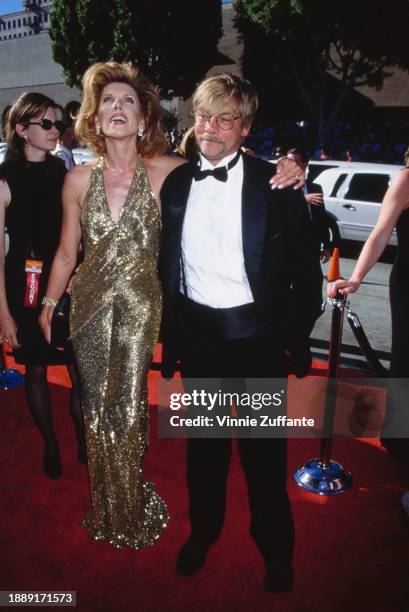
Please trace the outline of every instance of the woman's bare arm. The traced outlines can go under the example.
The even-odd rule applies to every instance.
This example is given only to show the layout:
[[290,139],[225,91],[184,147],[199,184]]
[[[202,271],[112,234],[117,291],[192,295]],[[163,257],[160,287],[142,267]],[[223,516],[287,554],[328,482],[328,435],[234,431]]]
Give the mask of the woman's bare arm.
[[7,300],[5,281],[5,215],[6,209],[11,200],[11,195],[9,187],[5,180],[0,180],[0,341],[7,340],[12,348],[18,348],[20,345],[17,340],[17,327],[15,322],[10,313]]
[[349,280],[344,282],[340,280],[329,284],[327,290],[329,297],[335,297],[336,292],[340,290],[343,294],[353,293],[358,289],[362,281],[365,276],[377,261],[387,245],[391,234],[401,214],[409,205],[409,169],[399,172],[396,178],[388,189],[385,195],[377,222],[375,226],[364,245],[353,272]]
[[[63,218],[60,242],[54,258],[46,292],[48,298],[58,301],[66,288],[76,264],[81,237],[80,218],[82,203],[90,172],[90,167],[78,166],[67,174],[65,179],[62,193],[63,209]],[[51,332],[51,321],[53,310],[52,306],[43,306],[39,322],[44,334],[48,342],[50,342]]]

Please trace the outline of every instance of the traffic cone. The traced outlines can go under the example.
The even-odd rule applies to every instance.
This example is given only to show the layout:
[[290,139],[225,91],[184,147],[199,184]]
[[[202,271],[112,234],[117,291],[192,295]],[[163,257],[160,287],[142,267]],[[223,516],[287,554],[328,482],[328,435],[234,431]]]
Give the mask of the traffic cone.
[[341,278],[340,272],[339,257],[339,247],[334,247],[327,275],[327,281],[332,282]]

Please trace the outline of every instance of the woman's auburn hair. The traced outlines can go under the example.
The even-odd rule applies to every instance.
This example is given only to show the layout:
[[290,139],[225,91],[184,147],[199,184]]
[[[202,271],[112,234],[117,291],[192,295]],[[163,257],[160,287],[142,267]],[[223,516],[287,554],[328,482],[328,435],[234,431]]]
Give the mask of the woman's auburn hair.
[[160,124],[161,116],[161,109],[158,94],[153,84],[142,72],[131,63],[121,63],[111,61],[96,63],[88,68],[83,77],[83,100],[75,122],[75,133],[78,140],[91,149],[94,154],[101,157],[106,151],[104,135],[96,135],[95,119],[104,86],[116,82],[125,83],[134,89],[138,99],[144,123],[145,130],[143,136],[138,139],[138,153],[144,156],[151,157],[162,154],[167,150],[168,145]]
[[57,104],[50,98],[42,93],[34,92],[28,92],[21,95],[12,105],[8,113],[5,126],[5,139],[7,144],[8,154],[18,158],[24,158],[25,141],[17,132],[16,125],[21,124],[28,127],[30,121],[36,116],[45,114],[49,108],[57,109]]

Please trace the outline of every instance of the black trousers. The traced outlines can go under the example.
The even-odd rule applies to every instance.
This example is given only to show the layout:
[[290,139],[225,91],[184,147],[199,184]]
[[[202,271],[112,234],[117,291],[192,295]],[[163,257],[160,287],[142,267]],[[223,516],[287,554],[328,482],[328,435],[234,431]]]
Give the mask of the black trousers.
[[[292,560],[294,545],[294,526],[291,508],[286,488],[287,462],[287,443],[286,439],[252,438],[237,438],[240,461],[247,482],[248,496],[251,517],[250,532],[265,562]],[[286,360],[282,348],[274,345],[274,336],[253,336],[228,340],[221,338],[219,333],[213,336],[207,320],[203,322],[203,326],[197,326],[197,318],[193,328],[189,313],[184,312],[179,321],[179,334],[182,377],[191,379],[206,378],[226,378],[231,390],[231,380],[242,378],[286,378],[288,374]],[[189,498],[189,513],[191,524],[191,539],[206,546],[216,541],[221,531],[225,517],[226,487],[230,461],[232,440],[228,438],[189,438],[187,445],[187,475]]]

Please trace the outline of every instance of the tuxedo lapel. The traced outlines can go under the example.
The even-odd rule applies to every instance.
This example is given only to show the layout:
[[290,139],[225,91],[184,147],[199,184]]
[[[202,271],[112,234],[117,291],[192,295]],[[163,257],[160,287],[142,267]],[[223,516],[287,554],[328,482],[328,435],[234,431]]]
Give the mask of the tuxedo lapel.
[[180,261],[182,233],[187,203],[193,178],[194,164],[186,164],[183,168],[184,172],[180,176],[177,185],[173,190],[168,204],[166,233],[169,237],[167,259],[169,267],[168,272],[168,276],[170,284],[170,288],[172,292],[177,292],[179,284],[180,272]]
[[256,167],[252,163],[253,160],[247,156],[243,155],[243,167],[244,171],[243,178],[242,203],[242,228],[243,252],[246,272],[251,286],[254,287],[261,263],[264,241],[267,216],[267,206],[265,190],[260,189],[260,185],[265,184],[265,177],[258,174]]

